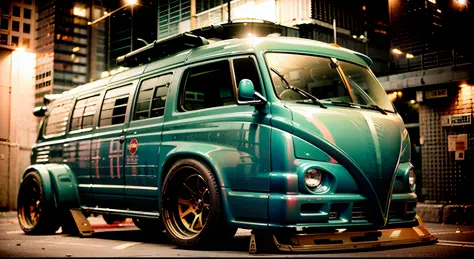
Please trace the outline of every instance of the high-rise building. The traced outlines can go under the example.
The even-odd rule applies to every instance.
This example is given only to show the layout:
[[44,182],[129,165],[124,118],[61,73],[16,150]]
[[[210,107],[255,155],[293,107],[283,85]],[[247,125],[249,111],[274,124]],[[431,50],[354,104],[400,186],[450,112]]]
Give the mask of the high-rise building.
[[[375,74],[380,75],[388,74],[390,40],[388,32],[389,14],[388,3],[384,1],[370,0],[249,0],[195,0],[196,18],[196,28],[203,27],[212,24],[227,22],[230,14],[231,21],[247,18],[254,18],[272,22],[279,26],[290,28],[288,33],[281,36],[293,36],[312,39],[330,43],[334,42],[333,20],[336,22],[336,44],[357,51],[368,54],[374,62],[372,67]],[[158,7],[158,38],[162,38],[192,29],[191,24],[191,5],[189,0],[161,0]],[[291,35],[294,29],[299,32],[295,35]],[[230,4],[230,12],[228,8]]]
[[88,26],[88,22],[96,17],[100,17],[105,10],[100,1],[88,0],[65,1],[56,0],[43,4],[38,4],[38,12],[36,34],[37,43],[36,50],[37,55],[36,74],[36,100],[36,105],[41,105],[45,94],[57,94],[99,77],[101,72],[106,69],[105,64],[105,28],[102,26]]
[[[119,57],[139,48],[147,45],[157,39],[157,21],[158,3],[165,2],[167,1],[139,1],[135,4],[131,5],[125,0],[106,0],[105,3],[111,13],[110,17],[104,20],[104,25],[106,22],[109,29],[108,54],[107,69],[110,70],[117,68],[116,59]],[[116,12],[113,11],[119,9],[121,9]]]
[[28,51],[33,51],[35,47],[35,17],[36,15],[35,0],[15,0],[17,1],[2,0],[0,3],[0,45],[17,47],[21,47]]

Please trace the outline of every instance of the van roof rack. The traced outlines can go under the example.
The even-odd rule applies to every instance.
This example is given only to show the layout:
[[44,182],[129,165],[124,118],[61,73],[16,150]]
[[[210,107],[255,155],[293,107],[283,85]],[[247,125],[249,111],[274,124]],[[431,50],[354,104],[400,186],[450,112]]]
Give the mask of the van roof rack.
[[117,65],[120,66],[131,67],[151,62],[176,53],[189,49],[209,44],[208,40],[205,38],[211,38],[220,32],[222,32],[222,26],[218,25],[213,25],[201,28],[189,32],[185,32],[158,40],[156,40],[152,43],[148,45],[118,57],[116,60]]

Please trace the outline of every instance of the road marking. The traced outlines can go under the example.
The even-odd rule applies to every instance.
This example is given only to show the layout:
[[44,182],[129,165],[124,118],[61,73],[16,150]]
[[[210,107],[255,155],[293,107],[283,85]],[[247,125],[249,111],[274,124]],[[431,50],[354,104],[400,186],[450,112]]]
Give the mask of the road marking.
[[127,243],[113,247],[113,249],[123,249],[136,245],[143,243],[141,242],[130,242],[132,243]]
[[465,247],[474,248],[474,242],[457,241],[445,240],[438,240],[438,243],[435,244],[440,245],[451,246],[460,247]]
[[25,232],[21,230],[16,230],[18,231],[7,231],[6,234],[21,234]]
[[87,246],[100,247],[104,247],[104,245],[90,244],[75,243],[67,242],[63,242],[49,241],[35,240],[32,242],[45,243],[55,244],[64,245],[70,245]]

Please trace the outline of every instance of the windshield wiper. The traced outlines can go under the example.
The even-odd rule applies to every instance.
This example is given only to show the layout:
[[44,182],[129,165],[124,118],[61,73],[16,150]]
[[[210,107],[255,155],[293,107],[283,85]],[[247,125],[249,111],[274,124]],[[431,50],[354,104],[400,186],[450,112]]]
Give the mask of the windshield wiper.
[[332,104],[340,105],[348,107],[360,106],[357,104],[344,101],[334,100],[325,100],[323,101],[328,101]]
[[360,107],[363,108],[369,109],[376,110],[380,112],[385,115],[387,115],[386,111],[377,105],[376,104],[364,105],[360,104]]
[[328,100],[330,103],[338,105],[342,105],[348,107],[354,107],[370,109],[380,111],[381,113],[386,115],[387,114],[385,110],[374,104],[367,105],[352,103],[343,101],[333,100]]
[[288,82],[280,72],[274,68],[271,67],[270,70],[272,71],[280,77],[285,83],[287,87],[286,88],[286,89],[290,89],[312,100],[314,104],[315,103],[317,104],[322,108],[326,108],[324,109],[328,108],[322,104],[318,98],[303,90],[299,88],[293,86],[288,83]]

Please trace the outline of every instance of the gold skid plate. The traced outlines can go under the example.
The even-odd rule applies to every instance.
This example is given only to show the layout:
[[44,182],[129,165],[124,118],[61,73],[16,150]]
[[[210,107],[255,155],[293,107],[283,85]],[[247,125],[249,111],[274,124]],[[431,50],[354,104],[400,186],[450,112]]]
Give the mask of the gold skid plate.
[[322,233],[314,234],[297,234],[290,237],[291,244],[280,244],[274,234],[272,236],[273,241],[277,249],[286,252],[320,252],[342,250],[372,249],[393,246],[411,245],[436,242],[437,238],[430,234],[419,217],[416,217],[420,225],[409,228],[403,228],[383,229],[375,231],[346,232],[326,234]]

